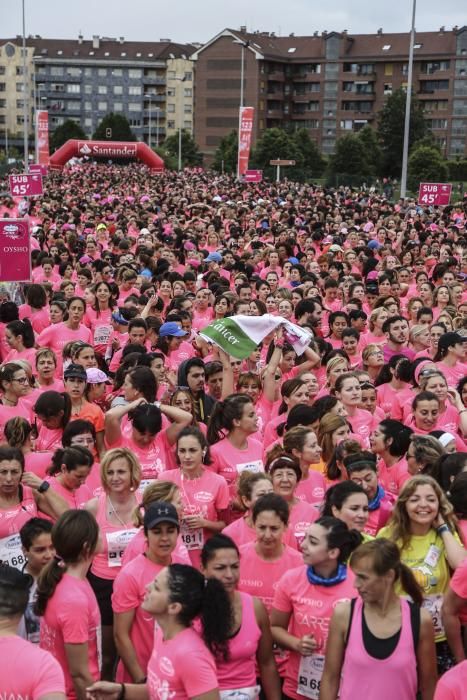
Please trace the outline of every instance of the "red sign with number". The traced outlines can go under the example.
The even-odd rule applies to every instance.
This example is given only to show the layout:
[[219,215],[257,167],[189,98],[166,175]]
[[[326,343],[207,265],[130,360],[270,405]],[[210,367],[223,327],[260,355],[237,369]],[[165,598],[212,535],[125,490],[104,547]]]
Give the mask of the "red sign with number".
[[0,280],[3,282],[27,282],[31,281],[31,257],[29,229],[28,221],[24,219],[11,219],[0,219]]
[[418,204],[428,206],[444,206],[449,205],[452,189],[452,185],[445,183],[420,183],[419,190]]
[[42,177],[40,174],[35,173],[31,174],[10,175],[9,178],[11,195],[15,196],[30,196],[41,195],[43,192]]

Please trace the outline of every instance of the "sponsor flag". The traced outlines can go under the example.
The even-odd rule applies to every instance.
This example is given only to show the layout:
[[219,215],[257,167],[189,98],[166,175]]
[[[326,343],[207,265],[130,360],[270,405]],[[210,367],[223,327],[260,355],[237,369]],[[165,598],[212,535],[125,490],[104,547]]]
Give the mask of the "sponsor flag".
[[246,359],[256,347],[267,335],[276,330],[279,326],[283,326],[285,340],[292,345],[297,354],[301,355],[308,346],[312,336],[308,331],[282,317],[269,314],[258,317],[238,315],[215,321],[200,331],[200,335],[207,341],[216,345],[237,359]]
[[45,165],[49,165],[49,139],[48,116],[48,111],[44,110],[39,110],[36,114],[36,132],[37,154],[37,160],[38,164]]
[[240,130],[238,146],[238,173],[241,178],[248,169],[248,164],[250,152],[254,113],[254,107],[240,107]]

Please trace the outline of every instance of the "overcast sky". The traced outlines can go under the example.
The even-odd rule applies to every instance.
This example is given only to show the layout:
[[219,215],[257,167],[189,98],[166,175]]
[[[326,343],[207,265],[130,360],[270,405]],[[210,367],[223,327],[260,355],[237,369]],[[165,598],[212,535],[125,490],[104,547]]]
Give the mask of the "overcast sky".
[[[167,38],[181,42],[206,41],[225,27],[236,28],[246,24],[248,31],[260,30],[285,35],[293,32],[297,35],[308,35],[316,31],[347,30],[352,33],[375,33],[379,27],[388,32],[409,31],[411,19],[411,0],[331,0],[325,3],[314,0],[234,0],[224,4],[222,0],[65,0],[26,0],[26,34],[38,34],[45,38],[76,38],[81,30],[87,40],[95,34],[112,37],[123,36],[130,40],[152,41]],[[466,22],[466,0],[418,0],[416,27],[419,31],[437,30],[443,25],[448,29]],[[0,0],[0,38],[13,37],[22,33],[21,0]]]

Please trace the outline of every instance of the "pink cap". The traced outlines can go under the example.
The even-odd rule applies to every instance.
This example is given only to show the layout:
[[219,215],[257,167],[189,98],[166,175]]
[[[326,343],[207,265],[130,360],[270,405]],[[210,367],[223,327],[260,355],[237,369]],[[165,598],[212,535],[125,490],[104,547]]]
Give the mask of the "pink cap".
[[419,383],[419,379],[421,372],[431,366],[435,369],[436,369],[432,360],[424,360],[418,364],[414,372],[414,378],[417,384]]
[[110,381],[106,373],[99,369],[94,367],[95,368],[90,368],[86,369],[87,383],[92,384],[102,383]]

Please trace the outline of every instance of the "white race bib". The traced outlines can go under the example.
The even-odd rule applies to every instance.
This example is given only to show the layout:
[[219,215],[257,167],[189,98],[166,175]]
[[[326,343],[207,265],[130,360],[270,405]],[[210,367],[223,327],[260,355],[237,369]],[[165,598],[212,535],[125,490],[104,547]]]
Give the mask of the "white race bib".
[[94,345],[107,345],[111,336],[113,329],[110,325],[103,325],[95,327],[93,341]]
[[204,533],[202,528],[196,529],[190,529],[181,525],[181,536],[182,540],[188,551],[195,550],[199,550],[203,548],[204,544]]
[[122,558],[125,550],[130,541],[131,541],[138,531],[135,527],[134,529],[122,530],[114,532],[106,533],[107,546],[108,552],[108,559],[107,563],[109,567],[120,567],[122,562]]
[[236,465],[237,473],[240,474],[244,471],[249,471],[255,473],[264,472],[264,466],[262,460],[255,460],[255,461],[244,463],[238,464]]
[[298,676],[297,693],[313,700],[319,700],[320,686],[322,676],[324,668],[324,663],[325,659],[324,655],[314,654],[310,656],[302,656],[301,658]]
[[222,690],[219,691],[220,700],[255,700],[259,695],[261,689],[259,685],[254,686],[236,689]]
[[19,570],[21,570],[26,562],[26,559],[22,550],[21,541],[19,533],[16,533],[1,539],[0,540],[0,563],[4,565],[6,564]]
[[138,492],[142,495],[144,492],[145,488],[156,481],[156,479],[142,479],[140,483],[138,488]]
[[437,638],[445,634],[441,612],[443,601],[443,594],[434,594],[428,596],[423,600],[422,607],[429,611],[433,621],[435,636]]

